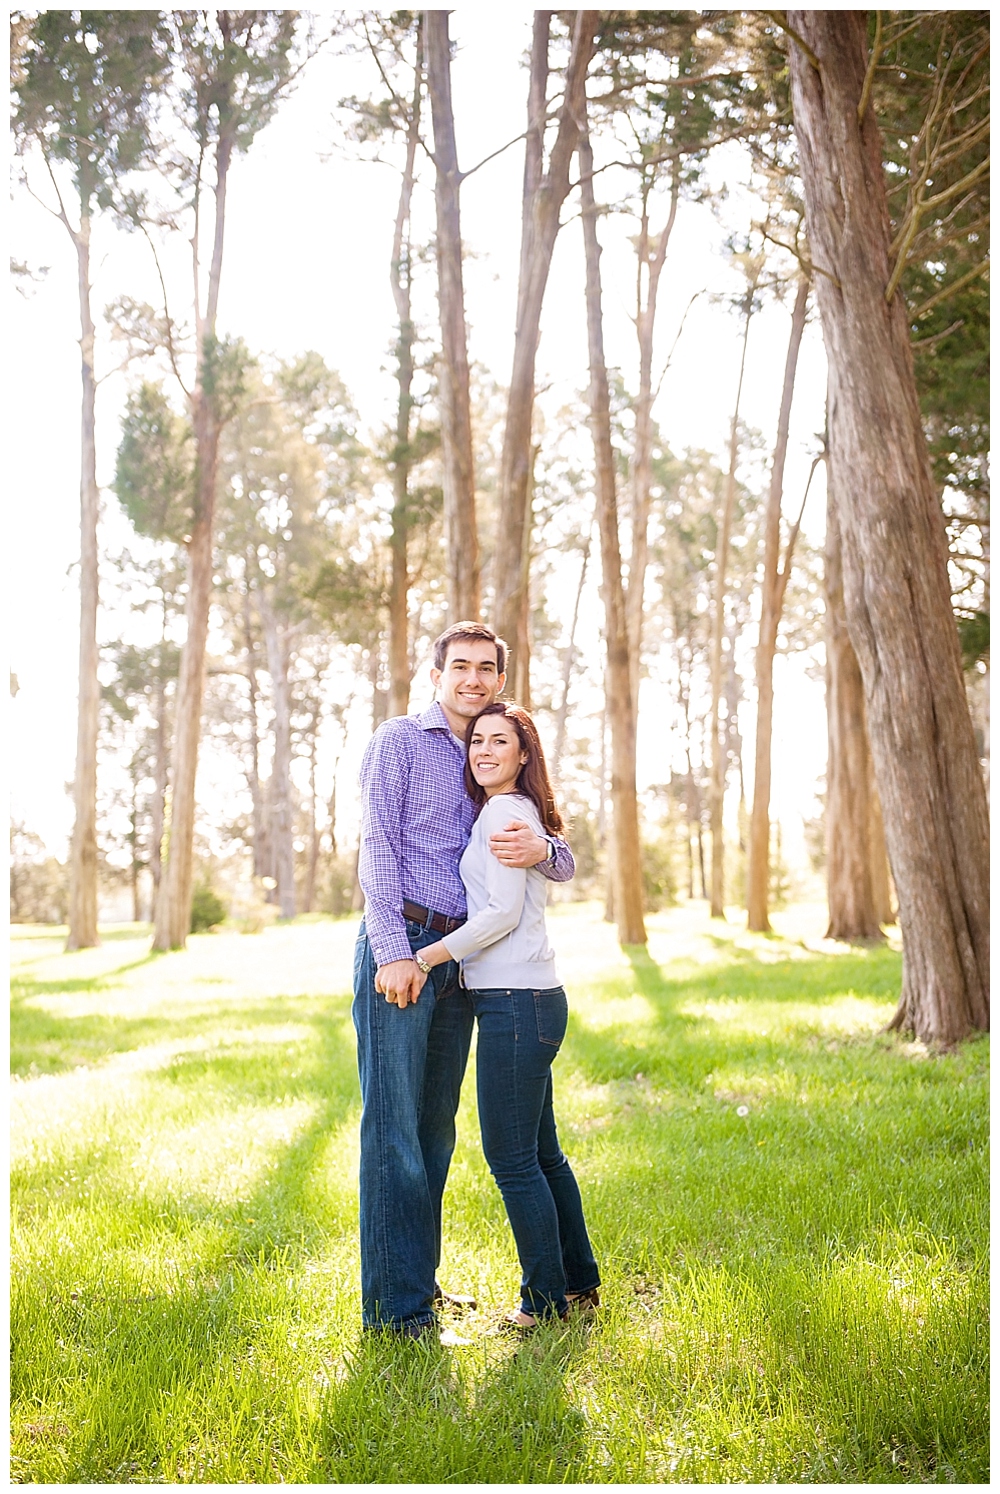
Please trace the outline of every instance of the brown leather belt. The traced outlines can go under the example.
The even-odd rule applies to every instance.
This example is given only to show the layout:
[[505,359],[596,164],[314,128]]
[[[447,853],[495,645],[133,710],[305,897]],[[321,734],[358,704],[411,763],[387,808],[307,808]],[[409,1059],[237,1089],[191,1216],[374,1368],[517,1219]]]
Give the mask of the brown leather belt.
[[406,918],[442,935],[446,935],[465,923],[466,919],[447,916],[404,899],[402,909]]

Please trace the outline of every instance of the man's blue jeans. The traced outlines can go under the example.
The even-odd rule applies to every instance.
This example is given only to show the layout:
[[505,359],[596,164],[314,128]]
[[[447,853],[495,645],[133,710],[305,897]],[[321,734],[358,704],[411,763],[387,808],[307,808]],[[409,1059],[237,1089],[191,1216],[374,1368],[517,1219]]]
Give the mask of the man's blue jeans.
[[[416,1003],[401,1009],[375,990],[376,963],[362,922],[355,949],[353,1018],[358,1040],[358,1061],[363,1105],[360,1132],[360,1228],[363,1323],[367,1326],[394,1329],[433,1323],[436,1272],[441,1250],[441,1202],[455,1139],[455,1118],[470,1045],[473,1017],[467,993],[458,986],[458,966],[450,961],[433,969]],[[407,921],[407,933],[414,952],[439,939],[439,934]]]
[[567,1029],[567,1000],[563,987],[547,989],[473,989],[468,992],[478,1023],[477,1056],[477,1090],[481,1130],[486,1159],[502,1194],[522,1267],[522,1311],[540,1317],[566,1313],[566,1293],[582,1294],[599,1285],[599,1273],[587,1232],[579,1189],[570,1165],[560,1148],[554,1117],[551,1066]]

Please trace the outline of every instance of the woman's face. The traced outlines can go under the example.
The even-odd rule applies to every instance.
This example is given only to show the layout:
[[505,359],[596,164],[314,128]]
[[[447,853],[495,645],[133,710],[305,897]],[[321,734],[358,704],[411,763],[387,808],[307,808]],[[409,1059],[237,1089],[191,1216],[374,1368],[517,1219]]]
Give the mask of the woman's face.
[[487,797],[514,791],[521,766],[527,761],[527,754],[522,748],[516,728],[508,718],[497,716],[485,716],[477,722],[469,743],[469,762],[474,779],[484,789]]

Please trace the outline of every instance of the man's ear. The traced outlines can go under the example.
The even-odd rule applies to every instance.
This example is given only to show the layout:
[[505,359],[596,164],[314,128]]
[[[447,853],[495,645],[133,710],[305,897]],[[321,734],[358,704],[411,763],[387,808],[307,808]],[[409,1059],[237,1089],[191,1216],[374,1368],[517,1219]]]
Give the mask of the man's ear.
[[442,677],[442,672],[436,668],[432,667],[430,670],[430,676],[436,692]]
[[497,693],[498,695],[502,694],[505,685],[506,677],[506,673],[504,672],[498,676],[498,680]]

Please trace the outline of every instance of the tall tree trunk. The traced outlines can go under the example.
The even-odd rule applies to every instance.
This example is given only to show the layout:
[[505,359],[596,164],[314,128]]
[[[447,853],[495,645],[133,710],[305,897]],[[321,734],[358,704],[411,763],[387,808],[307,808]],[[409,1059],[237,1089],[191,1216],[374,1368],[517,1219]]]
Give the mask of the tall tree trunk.
[[266,839],[265,819],[259,768],[260,752],[258,710],[259,691],[255,663],[256,645],[251,618],[250,602],[251,586],[251,559],[249,553],[245,560],[243,606],[243,636],[247,659],[246,667],[248,687],[248,719],[250,758],[248,780],[251,793],[253,833],[253,873],[256,878],[269,874],[265,846]]
[[470,389],[463,279],[459,197],[461,177],[458,167],[452,104],[449,11],[424,11],[422,22],[426,40],[427,79],[431,105],[434,141],[438,297],[442,344],[438,381],[440,394],[444,477],[444,510],[448,583],[449,621],[480,618],[480,560],[475,507],[475,475],[472,440]]
[[825,573],[826,595],[826,672],[828,747],[826,815],[828,926],[825,937],[855,942],[869,942],[882,938],[874,897],[870,835],[872,815],[871,768],[866,727],[862,678],[848,632],[844,611],[842,546],[838,513],[840,478],[835,458],[828,463],[828,492]]
[[422,24],[419,20],[413,93],[407,136],[407,148],[395,223],[390,271],[390,281],[398,321],[396,442],[392,460],[393,504],[390,545],[391,561],[388,652],[389,674],[389,716],[405,715],[409,702],[410,678],[408,616],[408,542],[410,522],[409,479],[412,463],[411,445],[415,330],[412,317],[411,203],[419,138],[421,90]]
[[546,105],[550,12],[535,12],[530,71],[525,165],[522,204],[522,234],[514,350],[499,474],[498,512],[503,518],[498,530],[494,572],[495,583],[494,624],[512,648],[510,690],[514,699],[530,699],[528,606],[529,500],[532,459],[532,425],[535,391],[535,369],[542,307],[562,206],[570,188],[570,168],[585,112],[585,81],[593,51],[600,12],[577,11],[556,138],[545,170],[543,148]]
[[96,476],[94,330],[91,308],[90,253],[91,218],[83,209],[78,233],[69,229],[77,250],[82,389],[80,517],[80,617],[77,738],[74,790],[75,819],[70,854],[70,882],[68,950],[99,945],[97,922],[97,842],[96,817],[98,720],[100,694],[98,676],[97,615],[99,589],[97,535],[99,496]]
[[797,43],[790,46],[792,93],[809,233],[818,275],[816,287],[830,369],[830,446],[832,459],[849,481],[837,484],[843,550],[845,616],[862,674],[871,747],[899,907],[904,953],[903,989],[893,1025],[933,1044],[948,1045],[988,1025],[989,874],[987,806],[965,691],[949,587],[945,530],[921,423],[905,307],[899,294],[886,298],[892,272],[889,223],[878,127],[871,107],[858,116],[867,67],[866,12],[788,11],[788,24],[811,47],[816,66]]
[[308,853],[302,912],[307,913],[312,912],[315,899],[320,845],[320,836],[318,827],[317,766],[317,750],[318,716],[314,715],[311,722],[311,729],[309,759],[309,784],[310,788],[309,835]]
[[637,247],[636,311],[635,322],[639,353],[639,386],[635,409],[635,439],[633,465],[631,535],[628,584],[626,596],[626,622],[630,656],[630,677],[633,712],[637,721],[642,643],[644,587],[648,558],[648,532],[652,468],[652,410],[654,395],[652,381],[655,322],[659,282],[676,217],[679,194],[679,167],[675,167],[667,221],[659,235],[650,237],[648,211],[648,190],[644,196]]
[[720,708],[722,704],[722,649],[730,538],[735,500],[739,413],[755,284],[748,287],[745,303],[744,329],[737,392],[732,420],[728,470],[716,547],[716,568],[711,649],[711,740],[710,815],[711,851],[710,910],[712,917],[724,917],[724,868],[723,815],[726,774],[726,749],[729,723],[720,721]]
[[635,717],[632,703],[614,458],[611,436],[610,399],[604,350],[599,246],[596,223],[597,213],[593,185],[593,157],[585,122],[578,145],[586,266],[586,295],[590,376],[591,423],[594,443],[598,522],[601,546],[606,648],[606,696],[611,725],[612,869],[613,907],[621,944],[644,944],[643,893],[635,766]]
[[[220,421],[217,398],[206,376],[206,357],[215,337],[224,237],[226,188],[234,141],[225,134],[218,143],[214,239],[205,316],[199,320],[199,362],[196,386],[192,396],[192,419],[196,457],[196,495],[195,516],[187,549],[186,637],[182,650],[177,692],[175,735],[171,769],[171,803],[168,859],[157,897],[153,947],[162,950],[184,947],[190,928],[196,779],[204,683],[205,655],[213,578],[213,546]],[[197,254],[195,296],[197,305]]]
[[804,275],[799,281],[794,303],[765,518],[764,566],[761,593],[761,617],[755,665],[757,697],[754,792],[750,831],[748,874],[748,928],[764,932],[771,928],[768,919],[771,763],[773,704],[773,668],[778,626],[792,557],[789,553],[784,566],[784,585],[779,567],[781,510],[784,472],[797,361],[806,317],[809,283]]
[[132,921],[136,923],[141,921],[141,907],[139,891],[139,880],[141,865],[139,854],[139,817],[138,784],[134,774],[131,783],[130,826],[129,840],[131,853],[130,864],[130,884],[132,899]]
[[378,684],[381,668],[381,660],[379,650],[376,645],[369,650],[366,660],[366,669],[372,693],[372,728],[373,732],[388,717],[388,691]]
[[560,703],[556,713],[556,726],[552,762],[554,776],[558,779],[562,758],[565,750],[569,697],[574,665],[577,657],[576,638],[581,603],[589,561],[592,531],[592,524],[588,530],[582,554],[581,567],[575,598],[568,643],[564,654]]
[[154,749],[155,756],[153,773],[154,789],[151,811],[151,839],[149,864],[153,885],[153,911],[160,883],[162,867],[162,846],[164,830],[167,787],[167,745],[168,737],[165,681],[163,675],[163,639],[158,666],[159,672],[154,699],[155,720]]
[[291,730],[287,652],[270,599],[263,588],[260,593],[260,608],[264,629],[268,666],[272,687],[274,715],[274,747],[270,785],[271,825],[278,904],[281,918],[292,919],[296,914],[291,776]]

